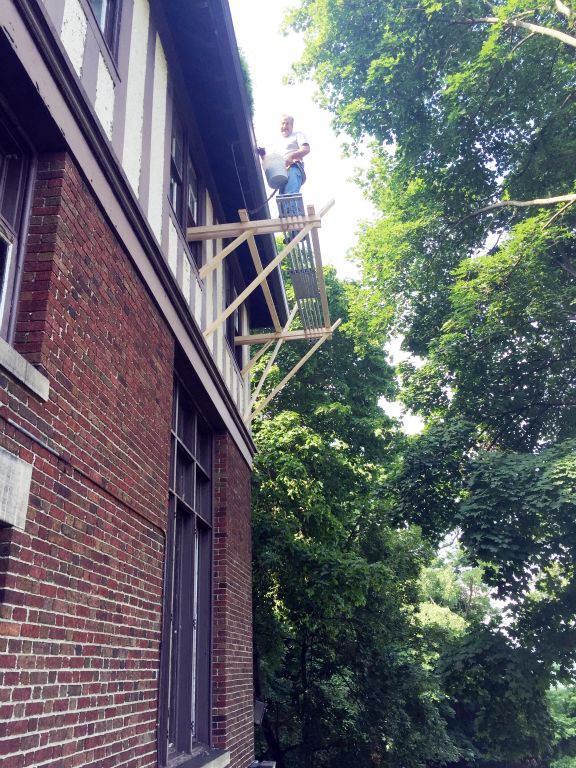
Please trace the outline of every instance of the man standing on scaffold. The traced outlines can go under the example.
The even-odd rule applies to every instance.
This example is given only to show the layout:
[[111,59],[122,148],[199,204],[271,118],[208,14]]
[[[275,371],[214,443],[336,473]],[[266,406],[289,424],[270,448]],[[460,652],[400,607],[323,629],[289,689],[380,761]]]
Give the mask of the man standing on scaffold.
[[[300,131],[294,131],[294,118],[289,115],[281,115],[280,131],[283,138],[282,146],[279,153],[283,156],[286,166],[288,177],[286,184],[278,190],[280,195],[299,194],[302,185],[306,179],[304,168],[303,158],[310,152],[310,146],[304,133]],[[260,146],[257,151],[261,158],[265,158],[266,150]]]

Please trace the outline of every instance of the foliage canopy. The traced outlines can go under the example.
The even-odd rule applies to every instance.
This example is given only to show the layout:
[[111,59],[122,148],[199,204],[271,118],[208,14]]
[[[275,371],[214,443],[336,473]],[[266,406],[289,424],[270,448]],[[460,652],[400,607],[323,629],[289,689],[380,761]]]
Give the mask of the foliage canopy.
[[[331,299],[346,322],[332,350],[327,346],[295,386],[284,393],[259,426],[255,521],[257,640],[262,689],[275,701],[266,739],[280,766],[470,764],[549,765],[554,743],[565,761],[571,760],[570,695],[552,697],[553,726],[546,692],[553,680],[569,683],[576,667],[576,240],[576,60],[575,7],[562,0],[415,0],[409,4],[389,0],[303,0],[287,21],[304,39],[305,50],[294,76],[315,78],[322,103],[353,147],[366,137],[373,142],[373,162],[361,183],[381,215],[364,227],[354,255],[363,271],[360,283],[344,287],[331,281]],[[401,401],[424,419],[423,433],[406,439],[378,409],[378,397],[394,395],[395,381],[378,356],[382,344],[398,335],[411,358],[399,368]],[[481,588],[467,609],[460,582],[447,579],[446,564],[431,561],[432,549],[457,528],[465,551],[452,573],[492,587],[505,605],[506,625],[492,611]]]
[[570,640],[576,613],[574,502],[576,399],[576,190],[575,11],[571,4],[552,0],[418,0],[413,3],[304,0],[289,21],[305,39],[305,53],[295,72],[315,78],[324,104],[334,114],[334,125],[355,141],[367,137],[374,139],[374,160],[363,185],[382,215],[373,225],[366,225],[355,254],[364,275],[352,316],[360,336],[403,335],[405,349],[417,358],[402,365],[401,399],[426,420],[426,431],[410,443],[397,482],[402,492],[397,509],[398,519],[417,521],[435,539],[459,525],[470,555],[487,566],[487,578],[509,602],[514,636],[533,647],[552,674],[570,675],[576,649]]

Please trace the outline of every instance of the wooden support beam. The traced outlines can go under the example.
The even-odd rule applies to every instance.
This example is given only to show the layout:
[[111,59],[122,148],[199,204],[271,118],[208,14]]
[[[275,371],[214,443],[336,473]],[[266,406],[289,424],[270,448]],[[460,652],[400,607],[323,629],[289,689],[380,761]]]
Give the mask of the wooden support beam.
[[247,231],[255,235],[266,234],[273,234],[284,231],[288,225],[290,230],[298,230],[305,226],[310,225],[321,228],[321,219],[319,215],[312,218],[305,216],[298,216],[270,219],[192,227],[187,228],[186,240],[190,242],[213,239],[237,237]]
[[317,350],[331,335],[341,323],[341,319],[338,319],[332,326],[326,334],[318,340],[315,344],[301,359],[255,410],[246,417],[245,421],[248,425],[269,403]]
[[281,338],[287,341],[302,340],[310,340],[331,332],[330,326],[310,329],[301,329],[293,331],[282,332],[278,333],[272,332],[240,336],[236,336],[234,340],[235,344],[242,345],[251,345],[258,344],[270,341],[274,342]]
[[335,204],[335,199],[330,199],[323,207],[318,214],[321,219]]
[[250,236],[250,232],[246,231],[241,234],[231,243],[220,251],[219,251],[217,255],[199,270],[199,275],[202,280],[211,272],[218,267],[221,262]]
[[310,232],[314,225],[308,223],[273,260],[263,270],[239,295],[211,324],[204,332],[205,339],[212,334],[246,299],[267,277],[298,244]]
[[[330,322],[329,314],[329,310],[321,256],[320,244],[317,231],[313,230],[311,233],[316,270],[318,286],[322,309],[323,318],[325,326],[328,326]],[[315,215],[314,205],[309,205],[307,209],[309,215]]]
[[[250,408],[252,408],[257,399],[274,362],[279,351],[285,340],[282,336],[277,342],[273,351],[267,363],[260,380],[253,393],[250,403]],[[283,329],[284,333],[287,332],[298,310],[297,304],[295,305],[290,314],[286,324]]]
[[[261,285],[264,296],[272,321],[274,328],[278,333],[282,328],[269,286],[266,279]],[[248,238],[248,245],[257,274],[259,275],[263,272],[263,267],[253,233],[249,233]],[[238,211],[241,222],[245,222],[249,221],[248,212],[244,209]]]

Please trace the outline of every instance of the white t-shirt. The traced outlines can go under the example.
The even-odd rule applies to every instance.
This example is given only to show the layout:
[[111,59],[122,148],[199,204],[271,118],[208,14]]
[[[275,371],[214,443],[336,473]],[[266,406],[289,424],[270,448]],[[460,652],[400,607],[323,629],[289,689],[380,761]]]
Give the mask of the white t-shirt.
[[282,148],[282,154],[285,158],[292,152],[300,148],[304,144],[308,144],[308,140],[303,132],[298,131],[292,133],[284,139],[284,144]]

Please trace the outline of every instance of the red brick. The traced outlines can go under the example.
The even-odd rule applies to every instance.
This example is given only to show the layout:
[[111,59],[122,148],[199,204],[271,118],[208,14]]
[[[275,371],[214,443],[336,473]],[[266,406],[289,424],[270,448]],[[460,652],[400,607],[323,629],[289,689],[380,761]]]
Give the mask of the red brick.
[[[25,533],[0,530],[0,583],[7,612],[0,623],[7,643],[19,643],[2,656],[4,678],[0,672],[0,698],[17,735],[3,743],[3,768],[18,768],[39,764],[56,768],[151,768],[156,765],[156,729],[165,536],[167,511],[174,346],[173,337],[69,155],[40,157],[15,340],[16,349],[50,378],[50,401],[40,402],[7,376],[0,388],[5,418],[12,418],[56,452],[59,457],[13,428],[5,428],[2,445],[33,464],[32,490]],[[232,768],[246,768],[253,756],[250,573],[250,471],[228,434],[216,438],[214,533],[214,668],[214,744],[232,750]]]

